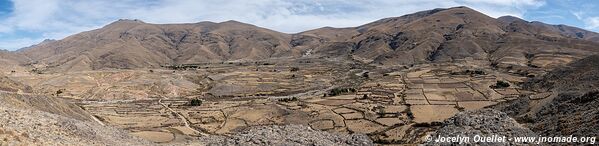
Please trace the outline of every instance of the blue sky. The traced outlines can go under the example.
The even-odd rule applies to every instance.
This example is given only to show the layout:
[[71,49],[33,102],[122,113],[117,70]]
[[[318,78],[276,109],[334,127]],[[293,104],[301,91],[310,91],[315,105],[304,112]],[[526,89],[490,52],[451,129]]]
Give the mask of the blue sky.
[[351,1],[343,0],[229,0],[225,1],[217,0],[0,0],[0,49],[14,50],[39,43],[45,39],[60,39],[79,32],[99,28],[109,23],[122,18],[131,19],[140,19],[149,23],[190,23],[204,21],[212,21],[219,22],[229,20],[235,20],[283,32],[293,33],[326,26],[339,27],[357,26],[383,18],[399,16],[419,11],[437,8],[445,8],[459,6],[467,6],[493,17],[508,15],[519,17],[531,21],[540,21],[552,24],[565,24],[599,32],[599,11],[595,10],[599,7],[599,0],[355,0]]

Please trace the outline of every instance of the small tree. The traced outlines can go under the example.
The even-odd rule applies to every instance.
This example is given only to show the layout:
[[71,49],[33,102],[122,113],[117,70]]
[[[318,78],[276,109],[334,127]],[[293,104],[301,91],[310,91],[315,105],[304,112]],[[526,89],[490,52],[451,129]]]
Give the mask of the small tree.
[[55,95],[58,96],[63,93],[64,93],[63,89],[60,89],[56,91]]
[[385,109],[383,106],[378,106],[376,107],[377,109],[377,114],[380,116],[378,117],[382,117],[386,114]]
[[189,101],[189,105],[192,106],[201,106],[203,101],[199,99],[193,99]]
[[298,101],[298,98],[297,97],[294,97],[290,98],[281,98],[277,100],[280,102],[287,102]]
[[510,84],[504,81],[497,81],[496,84],[491,86],[491,88],[496,88],[494,89],[501,88],[506,88],[510,86]]

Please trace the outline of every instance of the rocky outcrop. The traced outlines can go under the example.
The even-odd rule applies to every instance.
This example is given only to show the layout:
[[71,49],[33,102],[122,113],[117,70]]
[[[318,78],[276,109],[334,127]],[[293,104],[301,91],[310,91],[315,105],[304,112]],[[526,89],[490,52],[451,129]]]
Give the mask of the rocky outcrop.
[[434,139],[426,144],[429,145],[448,145],[465,144],[457,142],[453,143],[446,142],[444,143],[434,142],[439,136],[444,137],[469,137],[470,139],[468,144],[481,145],[520,145],[523,143],[517,143],[506,140],[506,142],[482,142],[474,143],[474,138],[477,134],[479,136],[492,137],[493,135],[500,136],[504,136],[507,138],[518,136],[536,136],[536,134],[529,129],[520,125],[517,121],[513,119],[503,112],[491,109],[480,109],[482,110],[461,112],[450,118],[444,121],[442,126],[435,133],[429,136]]
[[281,146],[320,145],[357,145],[359,146],[374,145],[372,141],[365,135],[358,134],[346,135],[334,134],[327,132],[311,129],[310,127],[299,125],[292,125],[280,126],[275,125],[271,126],[263,126],[251,127],[229,137],[217,136],[202,137],[199,141],[203,141],[206,145],[219,146],[231,146],[235,145],[256,146],[260,145]]
[[549,103],[543,106],[539,111],[532,114],[525,120],[530,123],[530,129],[544,136],[562,136],[566,135],[581,136],[599,136],[599,91],[589,91],[587,92],[562,92],[554,99]]

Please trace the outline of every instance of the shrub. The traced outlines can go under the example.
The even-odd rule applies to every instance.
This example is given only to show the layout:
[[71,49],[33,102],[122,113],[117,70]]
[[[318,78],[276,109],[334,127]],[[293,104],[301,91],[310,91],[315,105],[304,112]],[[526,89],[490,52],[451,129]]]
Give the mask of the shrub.
[[356,89],[352,88],[335,88],[331,90],[330,89],[329,93],[325,95],[325,98],[328,94],[328,96],[335,96],[340,95],[344,93],[351,93],[356,92]]
[[415,118],[413,113],[411,111],[407,111],[409,112],[406,112],[406,116],[410,119],[414,119]]
[[60,89],[56,91],[55,95],[58,96],[63,93],[64,93],[63,89]]
[[192,106],[201,106],[203,101],[199,99],[193,99],[189,101],[189,105]]
[[290,98],[281,98],[277,100],[280,102],[289,102],[296,101],[299,99],[297,97],[294,97]]
[[481,75],[485,75],[486,73],[483,71],[479,70],[475,70],[474,72],[473,70],[473,74]]
[[292,67],[290,70],[291,72],[295,72],[301,70],[297,67]]
[[497,81],[495,85],[489,86],[492,88],[506,88],[510,86],[510,84],[504,81]]
[[385,113],[386,115],[385,108],[382,106],[376,106],[378,107],[374,107],[376,108],[376,112],[379,116],[380,117],[384,117]]

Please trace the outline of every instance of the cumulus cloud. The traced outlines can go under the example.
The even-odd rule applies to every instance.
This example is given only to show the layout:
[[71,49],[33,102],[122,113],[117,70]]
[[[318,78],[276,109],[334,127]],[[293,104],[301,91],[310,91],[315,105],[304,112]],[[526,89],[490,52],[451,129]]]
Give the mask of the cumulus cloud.
[[590,18],[586,18],[584,22],[586,26],[587,29],[599,29],[599,17],[588,17]]
[[571,14],[576,17],[576,19],[583,22],[584,24],[584,28],[594,30],[599,29],[599,17],[598,17],[595,15],[590,14],[584,11],[572,11]]
[[[288,33],[294,33],[325,26],[340,27],[356,26],[387,17],[393,17],[424,10],[460,6],[467,6],[493,17],[508,15],[520,17],[529,9],[533,9],[543,5],[545,1],[537,0],[449,0],[445,1],[433,0],[404,0],[400,1],[378,0],[359,0],[355,1],[337,0],[234,0],[221,1],[201,0],[113,0],[91,1],[56,0],[14,0],[14,10],[7,19],[0,20],[0,38],[0,48],[14,49],[31,45],[33,40],[39,41],[46,38],[59,39],[75,33],[100,27],[121,18],[138,19],[151,23],[186,23],[204,21],[212,21],[219,22],[229,20],[235,20]],[[7,37],[23,31],[31,33],[38,34],[34,37]]]

